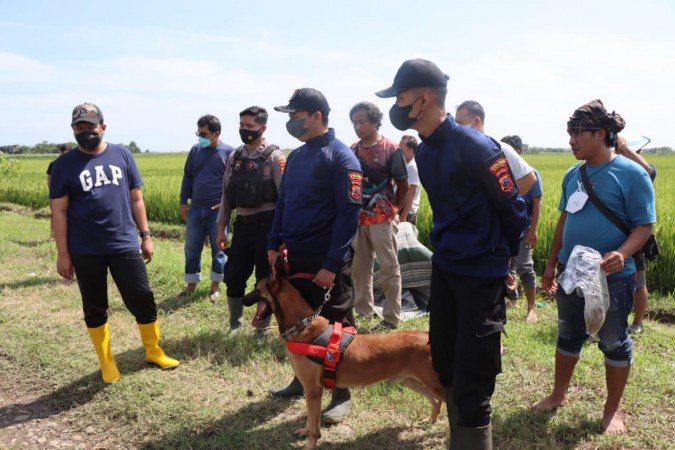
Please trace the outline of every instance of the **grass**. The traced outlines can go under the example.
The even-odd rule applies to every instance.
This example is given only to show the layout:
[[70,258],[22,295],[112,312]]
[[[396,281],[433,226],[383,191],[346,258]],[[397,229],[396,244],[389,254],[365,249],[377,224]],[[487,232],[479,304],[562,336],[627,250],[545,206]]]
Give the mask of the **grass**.
[[[650,156],[648,160],[658,168],[655,186],[657,194],[657,221],[655,231],[662,249],[662,255],[656,262],[651,264],[647,274],[650,287],[664,294],[675,291],[675,240],[675,229],[671,225],[675,218],[675,156]],[[149,220],[167,224],[181,225],[178,202],[186,153],[165,154],[138,154],[134,156],[145,183],[143,193]],[[559,217],[558,206],[563,175],[568,168],[577,162],[571,154],[526,154],[526,158],[531,165],[539,170],[543,181],[544,191],[542,202],[542,212],[538,231],[539,243],[533,251],[537,272],[542,273],[547,259],[555,226]],[[39,210],[44,210],[48,204],[45,169],[54,155],[16,157],[20,168],[12,175],[0,177],[0,202],[9,202],[24,205]],[[418,217],[419,238],[422,243],[429,246],[428,234],[432,226],[432,215],[425,192],[422,192]]]
[[[304,400],[285,401],[269,398],[267,389],[287,383],[293,374],[276,331],[263,340],[255,340],[250,329],[232,337],[227,334],[228,315],[225,300],[214,303],[207,301],[208,283],[202,283],[196,295],[181,303],[172,298],[182,287],[183,258],[180,240],[155,238],[155,258],[147,268],[159,308],[163,349],[183,363],[177,370],[166,372],[146,368],[143,351],[133,317],[126,311],[114,286],[109,291],[111,300],[110,325],[112,346],[123,380],[107,387],[102,384],[95,354],[84,327],[78,287],[63,285],[55,272],[55,250],[47,220],[5,211],[0,213],[0,377],[4,386],[19,392],[33,393],[73,421],[96,428],[97,447],[156,449],[259,449],[300,448],[306,441],[292,437],[292,431],[305,423]],[[540,321],[532,326],[524,323],[524,307],[509,311],[503,374],[499,376],[493,403],[494,439],[496,449],[674,449],[675,421],[675,328],[649,319],[644,333],[635,340],[635,362],[623,404],[627,417],[628,436],[607,437],[598,433],[604,395],[603,357],[594,344],[587,345],[571,386],[572,402],[552,415],[529,412],[528,404],[548,394],[552,386],[556,322],[555,305],[544,298],[537,299],[547,306],[539,309]],[[354,404],[348,420],[339,425],[322,429],[321,449],[447,449],[448,429],[445,411],[434,426],[423,422],[431,410],[425,399],[403,387],[386,383],[353,391]],[[653,303],[672,315],[673,298],[659,297]],[[406,329],[427,329],[427,319],[421,318],[404,323]],[[250,320],[253,310],[247,309],[245,319]]]

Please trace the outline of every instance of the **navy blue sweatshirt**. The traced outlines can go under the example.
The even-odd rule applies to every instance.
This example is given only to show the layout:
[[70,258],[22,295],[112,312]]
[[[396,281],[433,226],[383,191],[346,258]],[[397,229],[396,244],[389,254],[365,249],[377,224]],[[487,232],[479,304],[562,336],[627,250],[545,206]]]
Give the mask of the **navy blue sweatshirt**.
[[185,164],[180,195],[180,204],[186,204],[190,198],[192,207],[212,207],[219,204],[221,199],[223,180],[227,158],[234,148],[220,141],[216,147],[203,148],[198,144],[194,145],[189,153]]
[[526,204],[520,196],[512,174],[497,142],[490,138],[470,128],[460,126],[450,116],[427,138],[423,137],[415,156],[421,182],[428,195],[433,214],[433,228],[429,237],[434,251],[432,261],[443,270],[455,274],[476,277],[501,277],[507,275],[509,257],[517,255],[520,238],[527,221]]
[[324,269],[337,273],[344,264],[352,241],[357,230],[361,204],[361,187],[362,175],[359,162],[348,146],[336,139],[332,128],[326,134],[313,138],[295,150],[289,155],[281,183],[272,229],[269,235],[268,249],[278,250],[281,244],[285,243],[290,254],[297,255],[325,255]]

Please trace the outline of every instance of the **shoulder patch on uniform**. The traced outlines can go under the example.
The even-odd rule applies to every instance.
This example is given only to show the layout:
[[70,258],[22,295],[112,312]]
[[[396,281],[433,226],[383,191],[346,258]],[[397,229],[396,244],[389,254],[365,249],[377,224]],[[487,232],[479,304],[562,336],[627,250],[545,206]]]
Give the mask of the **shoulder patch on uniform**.
[[496,160],[491,163],[489,167],[489,171],[498,179],[499,185],[503,192],[511,192],[514,186],[514,183],[509,172],[508,164],[507,159],[504,157]]
[[362,187],[363,175],[361,172],[354,170],[349,170],[347,174],[349,179],[350,193],[351,198],[355,200],[360,200],[362,195]]
[[286,159],[284,158],[279,158],[277,161],[278,164],[282,174],[284,172],[286,164]]

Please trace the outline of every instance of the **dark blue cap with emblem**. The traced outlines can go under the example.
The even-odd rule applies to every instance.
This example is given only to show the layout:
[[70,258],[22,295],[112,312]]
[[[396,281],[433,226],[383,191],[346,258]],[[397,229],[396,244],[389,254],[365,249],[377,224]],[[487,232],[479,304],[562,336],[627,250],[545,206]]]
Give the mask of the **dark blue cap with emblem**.
[[330,108],[324,95],[318,90],[311,88],[303,88],[295,90],[287,105],[273,107],[277,111],[287,113],[292,113],[298,111],[305,111],[312,113],[319,111],[325,116],[329,115]]
[[447,83],[449,76],[441,71],[433,62],[422,59],[412,59],[404,62],[396,73],[392,86],[388,88],[376,92],[377,97],[386,98],[396,96],[398,92],[407,90],[412,88],[433,87],[447,87]]

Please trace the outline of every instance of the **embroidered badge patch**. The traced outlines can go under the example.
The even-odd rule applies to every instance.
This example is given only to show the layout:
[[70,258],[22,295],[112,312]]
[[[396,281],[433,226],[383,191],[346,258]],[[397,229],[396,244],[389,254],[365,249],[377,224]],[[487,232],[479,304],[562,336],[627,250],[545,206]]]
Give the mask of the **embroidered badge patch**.
[[362,188],[363,174],[357,171],[348,171],[349,184],[350,188],[350,196],[355,200],[359,200],[362,195]]
[[278,164],[281,170],[282,175],[285,169],[286,161],[286,159],[279,159],[278,162]]
[[245,167],[247,171],[252,171],[257,169],[257,164],[251,160],[247,161],[247,162]]
[[238,161],[238,159],[235,163],[234,168],[233,170],[235,171],[239,171],[241,168],[241,161]]
[[506,193],[511,192],[514,186],[513,181],[509,172],[508,163],[506,158],[499,158],[490,165],[489,168],[490,172],[498,179],[499,185],[501,190]]

